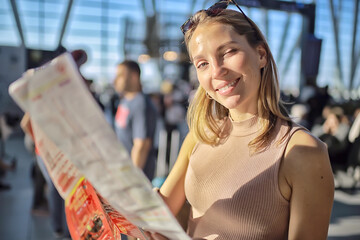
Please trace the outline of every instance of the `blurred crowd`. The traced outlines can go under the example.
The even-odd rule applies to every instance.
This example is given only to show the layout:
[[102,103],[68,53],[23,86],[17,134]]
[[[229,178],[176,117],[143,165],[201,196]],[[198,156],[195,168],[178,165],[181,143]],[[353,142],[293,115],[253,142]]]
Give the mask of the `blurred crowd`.
[[348,179],[347,182],[351,182],[345,187],[358,187],[360,182],[360,140],[359,136],[360,130],[360,102],[355,100],[338,102],[334,100],[328,93],[328,87],[321,88],[315,87],[306,87],[297,98],[289,97],[292,103],[289,107],[289,111],[291,116],[295,122],[307,128],[315,136],[322,140],[327,146],[330,159],[335,178],[335,187],[343,187],[343,181],[344,177]]

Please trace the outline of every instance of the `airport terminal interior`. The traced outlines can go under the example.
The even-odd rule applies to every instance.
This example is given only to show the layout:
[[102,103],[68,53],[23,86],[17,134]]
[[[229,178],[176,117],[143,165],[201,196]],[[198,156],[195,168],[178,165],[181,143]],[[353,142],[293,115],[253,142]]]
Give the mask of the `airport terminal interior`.
[[[18,79],[29,69],[38,68],[64,53],[79,50],[86,52],[87,58],[79,69],[92,94],[101,106],[106,122],[114,128],[115,104],[118,97],[113,87],[117,64],[126,59],[136,60],[140,66],[143,91],[151,97],[161,114],[156,130],[157,164],[156,175],[152,183],[156,188],[161,185],[174,164],[182,142],[189,131],[186,120],[186,112],[190,98],[198,85],[196,71],[189,59],[180,26],[197,11],[208,8],[220,0],[4,0],[0,0],[0,156],[1,163],[0,176],[0,240],[37,240],[70,239],[66,234],[52,231],[48,202],[49,188],[39,174],[35,156],[20,125],[24,112],[9,95],[9,86]],[[346,130],[341,133],[341,139],[336,139],[337,145],[332,148],[330,138],[320,138],[327,143],[333,168],[335,187],[335,197],[328,234],[328,240],[360,240],[360,128],[354,128],[355,123],[359,126],[360,118],[360,0],[234,0],[257,25],[264,34],[277,63],[281,95],[293,120],[309,129],[313,134],[317,134],[318,118],[326,119],[325,110],[335,112]],[[39,190],[42,194],[39,207],[33,207]],[[43,190],[35,188],[39,181],[43,181]],[[238,10],[234,4],[230,3],[229,8]]]

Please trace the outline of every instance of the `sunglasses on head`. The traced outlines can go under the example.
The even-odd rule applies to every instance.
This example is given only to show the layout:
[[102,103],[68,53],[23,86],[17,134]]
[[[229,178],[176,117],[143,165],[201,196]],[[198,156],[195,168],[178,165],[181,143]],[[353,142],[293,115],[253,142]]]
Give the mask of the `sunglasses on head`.
[[[250,25],[251,27],[252,25],[252,23],[237,3],[233,0],[225,0],[218,2],[213,5],[206,10],[201,10],[197,12],[201,12],[204,11],[206,12],[208,16],[216,16],[225,9],[227,8],[230,2],[234,4],[239,10]],[[191,29],[194,23],[192,19],[192,17],[190,17],[181,27],[181,31],[182,31],[184,35],[190,29]]]

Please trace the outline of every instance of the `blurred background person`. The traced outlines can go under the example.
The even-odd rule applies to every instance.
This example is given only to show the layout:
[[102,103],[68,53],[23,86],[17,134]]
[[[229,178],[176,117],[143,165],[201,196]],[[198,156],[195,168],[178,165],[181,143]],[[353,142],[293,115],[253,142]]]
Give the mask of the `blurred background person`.
[[343,169],[346,168],[346,164],[349,144],[348,137],[350,127],[350,123],[342,108],[338,106],[333,106],[328,113],[327,108],[323,109],[326,110],[323,112],[324,120],[323,124],[315,126],[312,130],[312,133],[326,143],[328,150],[331,164],[334,172],[339,169]]
[[157,123],[157,111],[150,97],[143,93],[140,79],[141,71],[137,62],[129,60],[125,60],[117,66],[117,71],[114,83],[114,88],[121,97],[115,116],[115,128],[118,138],[128,151],[135,166],[143,170],[148,179],[151,181],[154,177],[156,162],[156,151],[154,147],[154,143],[155,131]]

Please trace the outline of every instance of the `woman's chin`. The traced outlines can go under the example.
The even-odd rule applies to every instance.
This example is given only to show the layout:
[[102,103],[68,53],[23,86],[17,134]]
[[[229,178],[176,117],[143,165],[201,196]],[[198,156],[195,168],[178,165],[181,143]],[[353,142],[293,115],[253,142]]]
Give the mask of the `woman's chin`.
[[233,109],[238,108],[241,104],[240,96],[238,96],[234,97],[236,96],[229,98],[224,101],[220,102],[222,105],[228,109]]

